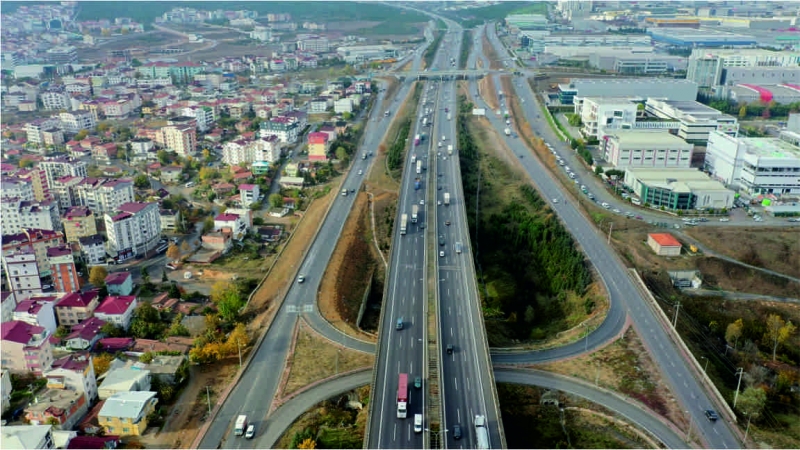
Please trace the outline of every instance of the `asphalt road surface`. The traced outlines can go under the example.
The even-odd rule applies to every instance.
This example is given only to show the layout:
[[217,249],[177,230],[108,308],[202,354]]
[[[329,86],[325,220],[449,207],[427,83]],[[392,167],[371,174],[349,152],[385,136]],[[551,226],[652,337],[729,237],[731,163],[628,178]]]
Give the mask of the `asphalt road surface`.
[[[715,409],[714,403],[691,369],[691,364],[672,341],[652,305],[647,301],[629,276],[626,267],[606,242],[605,238],[580,212],[563,190],[564,188],[519,139],[502,135],[502,139],[519,158],[521,165],[545,200],[558,215],[599,273],[607,288],[612,306],[606,322],[616,323],[623,318],[619,305],[631,319],[640,336],[680,404],[690,415],[703,440],[712,448],[735,448],[740,445],[730,425],[724,419],[713,423],[707,420],[704,413],[705,409]],[[526,84],[505,95],[516,95],[525,100],[523,104],[524,113],[528,122],[533,125],[537,123],[536,115],[540,110],[532,92]],[[550,352],[541,352],[495,357],[494,362],[528,362],[540,355],[554,355]],[[589,335],[584,344],[584,349],[608,340],[607,331],[616,327],[604,327],[605,323],[599,329]],[[502,118],[488,113],[487,118],[499,132],[505,128]],[[551,352],[562,352],[561,357],[567,356],[567,349],[579,354],[581,342],[554,350]],[[558,151],[566,152],[566,144],[556,141],[551,143]],[[495,45],[500,45],[492,33],[493,28],[489,26],[489,32]],[[559,199],[557,204],[552,199]]]

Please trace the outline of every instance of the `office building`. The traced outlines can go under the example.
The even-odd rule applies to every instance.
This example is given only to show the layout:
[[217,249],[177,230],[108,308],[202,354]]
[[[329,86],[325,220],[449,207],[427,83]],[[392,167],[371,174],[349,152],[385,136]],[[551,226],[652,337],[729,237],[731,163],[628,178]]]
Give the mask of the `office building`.
[[627,168],[625,175],[624,182],[639,198],[642,204],[658,208],[663,207],[669,210],[716,209],[731,208],[736,194],[717,181],[711,180],[708,175],[698,170],[687,168]]
[[796,196],[800,195],[800,147],[786,138],[752,138],[734,137],[718,132],[710,133],[704,166],[706,170],[715,178],[749,196],[756,196],[762,194],[787,195]]
[[738,120],[734,117],[696,101],[679,101],[653,98],[649,98],[645,105],[645,110],[648,114],[662,119],[680,121],[680,126],[677,133],[678,137],[690,143],[704,143],[708,142],[708,136],[711,131],[719,131],[734,136],[738,135],[739,127]]
[[628,128],[633,128],[635,123],[638,109],[638,104],[627,97],[586,97],[578,110],[578,105],[575,106],[576,110],[575,113],[580,114],[582,125],[581,132],[583,137],[601,139],[605,130]]
[[617,168],[640,167],[663,168],[690,168],[693,146],[665,130],[650,131],[630,130],[615,130],[605,135],[601,144],[604,154],[604,159],[612,164]]

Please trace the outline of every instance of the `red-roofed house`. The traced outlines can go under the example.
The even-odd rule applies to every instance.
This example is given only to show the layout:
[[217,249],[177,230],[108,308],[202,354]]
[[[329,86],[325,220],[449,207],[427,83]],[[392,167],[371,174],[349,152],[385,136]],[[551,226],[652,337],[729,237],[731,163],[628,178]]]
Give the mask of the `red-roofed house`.
[[107,323],[96,317],[92,317],[72,327],[70,334],[65,337],[66,347],[70,349],[83,350],[89,350],[103,335],[100,330]]
[[247,233],[247,225],[244,219],[239,214],[233,214],[225,213],[217,215],[214,219],[214,231],[229,231],[232,235],[236,236]]
[[107,322],[112,323],[126,330],[129,328],[131,319],[134,311],[138,303],[135,296],[109,296],[95,309],[94,316]]
[[98,390],[96,377],[93,366],[92,357],[89,352],[75,352],[54,361],[51,370],[45,373],[49,387],[58,389],[83,390],[88,404],[98,397]]
[[2,344],[0,348],[4,368],[15,373],[33,372],[38,375],[50,369],[53,361],[52,351],[47,330],[42,327],[19,321],[11,321],[0,324],[0,333]]
[[682,245],[675,237],[668,233],[649,233],[647,243],[659,256],[680,256]]
[[40,326],[47,330],[49,335],[55,334],[57,327],[56,318],[54,308],[57,298],[56,296],[46,296],[48,297],[27,298],[18,303],[13,315],[14,320],[22,321],[32,325]]
[[105,282],[109,295],[126,296],[130,295],[133,290],[132,274],[126,271],[124,272],[117,272],[109,274],[105,279]]
[[92,316],[99,303],[99,290],[92,290],[85,292],[73,292],[65,295],[55,304],[55,310],[59,324],[67,326],[75,325]]
[[314,132],[308,134],[308,157],[309,161],[327,161],[327,155],[329,147],[329,137],[327,133],[318,132]]
[[134,338],[124,337],[119,338],[103,338],[98,341],[93,351],[97,352],[116,353],[126,351],[132,347],[134,342]]
[[121,443],[120,436],[76,436],[71,439],[66,449],[84,449],[89,450],[116,449]]

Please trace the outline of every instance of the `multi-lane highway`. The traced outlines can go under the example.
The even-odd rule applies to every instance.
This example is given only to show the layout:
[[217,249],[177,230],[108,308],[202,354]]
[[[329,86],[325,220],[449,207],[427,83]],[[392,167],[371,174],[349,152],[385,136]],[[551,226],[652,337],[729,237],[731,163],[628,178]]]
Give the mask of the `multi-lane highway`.
[[[630,277],[624,264],[599,232],[580,211],[565,192],[564,188],[540,162],[520,140],[503,136],[501,137],[512,151],[520,157],[519,162],[550,206],[558,215],[597,270],[605,283],[612,306],[607,322],[617,323],[620,318],[620,307],[631,319],[639,334],[677,399],[690,415],[702,439],[712,448],[735,448],[740,445],[729,424],[722,420],[710,423],[704,416],[705,409],[715,409],[715,404],[696,377],[697,373],[690,368],[691,364],[673,343],[653,307],[642,295]],[[556,350],[537,353],[524,353],[494,357],[494,362],[528,362],[538,360],[541,354],[547,359],[557,352],[564,357],[570,352],[577,355],[585,350],[585,344],[576,343]],[[532,125],[537,123],[537,115],[540,111],[536,98],[526,84],[522,83],[512,92],[504,93],[508,95],[517,95],[522,99],[525,118]],[[608,331],[616,327],[601,327],[588,337],[589,346],[599,345],[609,339]],[[555,139],[550,129],[538,128],[542,136],[562,153],[569,151],[564,144]],[[499,133],[505,126],[501,117],[490,114],[486,116]],[[490,40],[499,48],[499,42],[489,26]],[[496,86],[500,86],[499,80],[495,80]],[[556,204],[553,199],[561,200]]]
[[[500,417],[479,296],[477,290],[458,155],[457,124],[457,94],[455,81],[441,82],[439,101],[434,111],[434,138],[438,140],[435,166],[437,173],[437,198],[435,229],[437,248],[438,323],[441,379],[440,383],[444,422],[441,427],[445,434],[445,448],[481,448],[475,433],[474,420],[476,415],[486,416],[489,434],[487,445],[491,448],[503,448]],[[445,59],[458,66],[463,33],[460,26],[447,21],[451,31],[445,42]],[[457,439],[453,432],[457,425],[461,430],[461,437]],[[449,206],[445,201],[445,194],[449,197]]]
[[[345,196],[337,195],[328,214],[298,271],[305,279],[304,283],[293,282],[277,315],[261,344],[256,350],[239,382],[233,389],[200,442],[200,448],[261,448],[259,429],[265,425],[270,406],[276,393],[291,342],[291,334],[299,314],[306,314],[316,328],[325,328],[316,306],[316,296],[319,285],[335,246],[330,244],[337,241],[354,202],[355,195],[350,194]],[[405,84],[399,89],[395,99],[384,99],[384,92],[380,92],[366,125],[364,142],[359,152],[376,150],[388,128],[389,119],[383,117],[384,110],[396,111],[401,101],[409,94],[409,85]],[[370,157],[366,160],[357,159],[344,181],[342,188],[358,192],[374,158]],[[248,415],[250,423],[256,424],[256,439],[248,440],[234,437],[231,429],[236,416],[242,414]],[[329,327],[324,330],[326,335],[332,334],[338,342],[358,349],[369,345],[361,341],[355,340]],[[414,57],[414,67],[419,68],[420,52]]]

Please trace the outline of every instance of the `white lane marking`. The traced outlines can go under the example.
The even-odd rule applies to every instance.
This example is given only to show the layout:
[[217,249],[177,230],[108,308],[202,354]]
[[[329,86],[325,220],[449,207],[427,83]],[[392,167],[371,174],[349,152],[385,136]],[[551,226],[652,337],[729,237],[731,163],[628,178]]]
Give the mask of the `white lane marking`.
[[466,388],[468,392],[470,389],[470,381],[468,377],[466,379]]
[[454,377],[454,386],[456,391],[458,391],[458,387],[457,378]]
[[457,419],[459,423],[461,422],[460,415],[460,409],[457,409]]
[[397,437],[397,424],[395,423],[393,427],[393,441],[396,441]]
[[410,368],[409,373],[413,373],[413,362],[410,363]]

